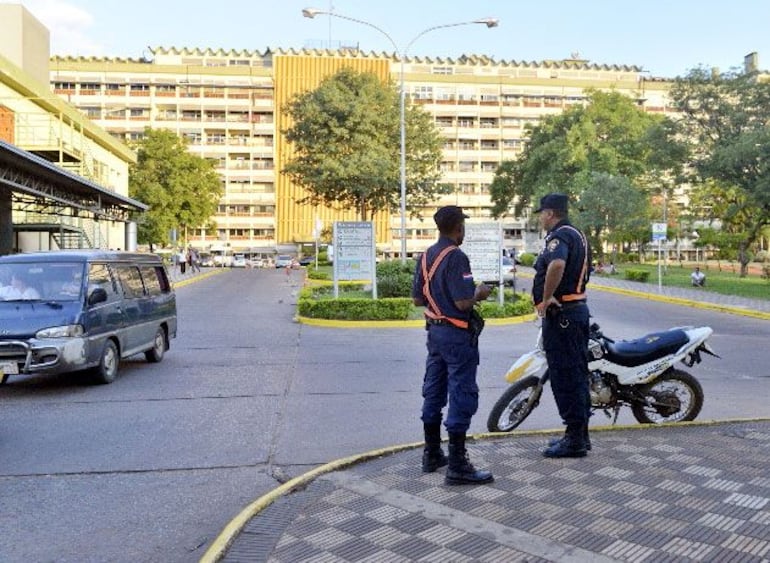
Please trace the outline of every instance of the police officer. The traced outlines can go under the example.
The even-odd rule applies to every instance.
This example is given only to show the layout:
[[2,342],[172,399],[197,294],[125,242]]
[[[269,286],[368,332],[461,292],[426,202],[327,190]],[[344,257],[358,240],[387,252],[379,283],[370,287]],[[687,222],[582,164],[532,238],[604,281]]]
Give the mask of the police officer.
[[[444,206],[435,213],[434,219],[439,231],[439,240],[428,249],[418,261],[413,281],[412,297],[415,306],[425,306],[428,354],[422,391],[423,401],[422,413],[425,441],[422,463],[422,472],[432,472],[448,464],[444,483],[451,485],[488,483],[494,480],[489,471],[476,470],[469,460],[465,449],[466,433],[478,406],[478,390],[476,375],[479,358],[477,338],[469,329],[470,313],[475,304],[489,297],[490,288],[483,284],[475,287],[468,257],[458,248],[463,243],[465,214],[459,206]],[[449,404],[445,424],[449,437],[449,459],[442,452],[440,431],[443,407]]]
[[551,441],[543,453],[547,457],[584,457],[590,447],[588,432],[588,419],[590,408],[587,356],[589,325],[589,312],[586,302],[585,286],[589,278],[590,250],[585,235],[568,221],[568,198],[565,194],[551,193],[541,198],[538,210],[541,227],[547,231],[543,249],[535,264],[535,276],[533,284],[533,299],[539,316],[543,318],[542,332],[551,385],[559,413],[566,425],[564,438]]

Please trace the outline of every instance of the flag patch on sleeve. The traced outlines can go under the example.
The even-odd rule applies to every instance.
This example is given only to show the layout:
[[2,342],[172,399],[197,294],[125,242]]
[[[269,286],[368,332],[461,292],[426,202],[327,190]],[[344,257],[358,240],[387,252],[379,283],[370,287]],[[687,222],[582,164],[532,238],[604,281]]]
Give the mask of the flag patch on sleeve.
[[473,280],[473,276],[472,273],[466,273],[462,275],[463,279],[464,280],[468,280],[472,281]]

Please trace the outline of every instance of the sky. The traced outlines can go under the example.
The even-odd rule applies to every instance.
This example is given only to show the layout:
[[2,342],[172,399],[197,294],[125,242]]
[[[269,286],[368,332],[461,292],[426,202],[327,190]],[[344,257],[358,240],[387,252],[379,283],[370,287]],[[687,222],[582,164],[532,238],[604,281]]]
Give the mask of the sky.
[[[405,49],[408,56],[456,58],[464,54],[486,55],[498,61],[533,61],[556,60],[577,56],[597,64],[637,65],[655,77],[673,78],[701,65],[725,70],[742,67],[745,54],[758,51],[760,69],[770,69],[770,0],[479,0],[469,1],[440,0],[209,0],[0,0],[7,3],[22,4],[50,29],[52,55],[151,58],[153,47],[215,48],[258,51],[338,44],[356,45],[365,52],[402,53]],[[302,8],[312,7],[364,21],[382,30],[322,14],[311,20],[302,16]],[[417,38],[427,28],[491,17],[499,18],[499,26],[469,25],[433,30]]]

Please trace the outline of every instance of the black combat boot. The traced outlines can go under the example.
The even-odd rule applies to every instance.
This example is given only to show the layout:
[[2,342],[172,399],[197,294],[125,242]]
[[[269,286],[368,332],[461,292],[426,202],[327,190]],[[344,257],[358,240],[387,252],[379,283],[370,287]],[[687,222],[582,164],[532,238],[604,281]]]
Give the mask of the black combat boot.
[[480,470],[476,470],[469,460],[465,446],[466,437],[464,433],[449,433],[449,462],[445,477],[445,485],[480,484],[490,483],[494,480],[491,472]]
[[424,429],[425,443],[422,460],[422,469],[423,473],[428,473],[435,472],[438,468],[446,466],[448,462],[447,458],[441,447],[440,423],[436,424],[424,424]]
[[[583,436],[584,436],[585,449],[589,452],[592,448],[591,441],[590,439],[588,425],[586,424],[584,428]],[[556,438],[549,440],[548,445],[549,447],[554,446],[559,442],[565,438],[566,434],[561,438]]]
[[568,425],[564,437],[543,451],[543,456],[551,458],[578,457],[585,457],[587,454],[583,425]]

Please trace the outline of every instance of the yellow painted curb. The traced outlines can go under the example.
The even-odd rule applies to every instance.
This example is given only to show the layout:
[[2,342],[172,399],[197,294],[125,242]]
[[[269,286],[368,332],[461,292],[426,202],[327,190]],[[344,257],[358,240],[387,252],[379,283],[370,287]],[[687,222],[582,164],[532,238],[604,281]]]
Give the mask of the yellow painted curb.
[[[587,289],[603,291],[651,300],[660,302],[664,302],[696,308],[744,316],[766,320],[770,320],[770,313],[761,311],[754,311],[744,308],[710,303],[689,299],[673,297],[647,292],[594,284],[590,284]],[[519,276],[526,278],[533,278],[532,274],[524,273]]]
[[248,522],[252,518],[282,496],[302,488],[320,476],[361,462],[406,450],[421,447],[423,443],[419,442],[380,449],[344,458],[327,463],[288,481],[275,489],[259,498],[242,510],[235,518],[231,520],[207,550],[199,561],[202,563],[212,563],[220,560],[236,536]]
[[[296,316],[295,319],[298,323],[314,326],[340,328],[423,328],[425,325],[425,321],[420,319],[416,320],[365,321],[354,321],[311,318],[302,316]],[[492,326],[502,326],[532,321],[537,318],[535,314],[529,314],[518,317],[498,318],[485,319],[486,324]]]
[[176,288],[182,287],[209,277],[223,273],[224,269],[217,269],[197,276],[181,280],[177,282],[173,282],[173,286],[176,290]]
[[716,304],[681,298],[666,296],[643,292],[607,286],[591,285],[589,289],[604,291],[636,297],[660,302],[664,302],[696,308],[756,318],[764,320],[770,320],[770,313],[759,311],[754,311],[743,308]]
[[[227,549],[249,520],[267,508],[282,496],[303,488],[317,478],[325,474],[376,458],[424,446],[424,442],[418,442],[379,449],[329,462],[290,480],[251,503],[230,521],[209,547],[200,559],[200,563],[215,563],[225,555]],[[685,426],[714,426],[733,423],[770,422],[768,417],[681,422],[657,424],[611,425],[591,427],[591,432],[600,432],[618,430],[647,430],[653,428],[659,428]],[[510,436],[531,436],[546,435],[563,432],[563,428],[523,431],[516,430],[506,433],[484,433],[467,436],[471,440],[477,440]]]

